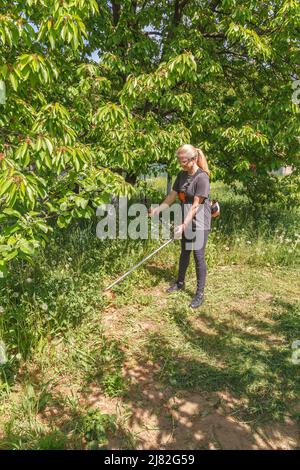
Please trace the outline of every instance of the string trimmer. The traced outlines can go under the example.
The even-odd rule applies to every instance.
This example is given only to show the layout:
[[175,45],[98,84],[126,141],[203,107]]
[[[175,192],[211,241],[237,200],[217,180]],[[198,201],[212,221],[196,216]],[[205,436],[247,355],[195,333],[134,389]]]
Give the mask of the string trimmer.
[[153,252],[148,255],[137,264],[130,269],[115,281],[103,290],[103,292],[105,292],[109,290],[114,286],[120,282],[127,276],[136,269],[140,266],[146,261],[153,256],[163,248],[173,241],[174,241],[174,237],[168,240],[159,247],[153,251]]
[[124,274],[111,284],[107,287],[105,288],[103,292],[110,290],[111,288],[117,284],[122,280],[128,275],[140,266],[146,261],[159,251],[166,246],[175,239],[173,238],[172,238],[168,240],[155,250],[144,258],[144,259],[134,266]]

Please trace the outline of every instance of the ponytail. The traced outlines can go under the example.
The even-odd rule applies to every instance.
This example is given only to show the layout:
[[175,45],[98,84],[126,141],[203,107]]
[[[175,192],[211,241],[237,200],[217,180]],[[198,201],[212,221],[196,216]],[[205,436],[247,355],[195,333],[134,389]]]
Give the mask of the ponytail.
[[199,168],[200,168],[209,175],[210,175],[210,173],[207,162],[206,158],[203,152],[200,148],[196,148],[197,154],[197,158],[196,162]]
[[205,155],[201,149],[193,146],[194,145],[188,144],[183,144],[177,149],[176,154],[177,156],[182,155],[186,156],[189,159],[196,159],[196,162],[199,168],[200,168],[205,172],[206,172],[209,177],[210,173]]

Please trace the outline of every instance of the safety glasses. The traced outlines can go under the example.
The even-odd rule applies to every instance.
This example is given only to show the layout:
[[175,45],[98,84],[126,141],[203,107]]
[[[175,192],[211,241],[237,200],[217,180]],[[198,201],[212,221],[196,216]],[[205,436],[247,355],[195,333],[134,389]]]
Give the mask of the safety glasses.
[[178,163],[183,164],[185,164],[189,162],[189,159],[182,159],[178,157],[177,159]]

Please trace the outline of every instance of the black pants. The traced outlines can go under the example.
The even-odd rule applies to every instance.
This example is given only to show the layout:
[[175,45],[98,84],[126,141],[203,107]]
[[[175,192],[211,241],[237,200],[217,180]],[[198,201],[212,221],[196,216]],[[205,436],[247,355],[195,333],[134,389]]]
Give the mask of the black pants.
[[205,248],[207,243],[208,235],[211,230],[203,230],[200,236],[200,240],[199,249],[194,241],[193,249],[187,249],[188,246],[187,243],[191,245],[192,241],[186,238],[184,234],[182,234],[181,245],[181,253],[179,263],[179,269],[177,282],[184,282],[185,276],[190,260],[191,251],[193,251],[196,271],[197,281],[197,293],[204,292],[205,285],[206,281],[206,274],[207,270],[205,258]]

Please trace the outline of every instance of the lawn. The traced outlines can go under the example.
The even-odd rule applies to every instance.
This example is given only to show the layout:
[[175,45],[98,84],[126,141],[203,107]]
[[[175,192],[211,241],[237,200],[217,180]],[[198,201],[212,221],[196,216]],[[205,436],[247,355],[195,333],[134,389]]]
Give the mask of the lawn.
[[[6,346],[7,363],[1,365],[0,414],[0,447],[19,449],[107,448],[112,449],[144,448],[177,449],[299,449],[300,395],[300,366],[294,359],[293,341],[300,340],[299,210],[282,210],[275,205],[263,210],[253,207],[223,184],[214,182],[211,193],[221,201],[222,217],[214,221],[207,248],[208,273],[204,304],[197,310],[190,310],[189,303],[195,287],[194,265],[190,263],[185,292],[169,295],[164,291],[176,276],[180,242],[175,240],[106,295],[102,289],[158,246],[163,241],[99,241],[95,235],[95,223],[79,225],[54,234],[45,252],[40,254],[31,265],[17,261],[11,274],[0,286],[0,338]],[[162,177],[152,185],[158,193],[164,188]]]

